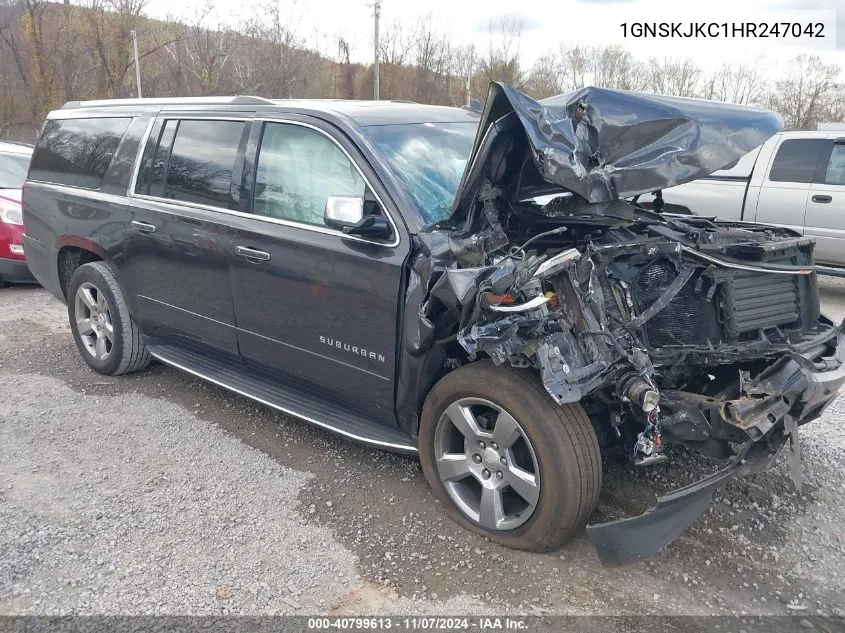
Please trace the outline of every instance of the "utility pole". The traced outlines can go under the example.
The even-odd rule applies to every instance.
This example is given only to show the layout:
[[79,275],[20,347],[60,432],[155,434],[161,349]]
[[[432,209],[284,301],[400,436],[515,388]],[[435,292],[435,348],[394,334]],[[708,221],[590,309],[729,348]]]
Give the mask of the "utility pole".
[[468,68],[468,72],[466,80],[466,105],[467,107],[471,106],[471,99],[472,101],[471,93],[471,89],[473,66],[472,60]]
[[141,83],[141,78],[140,69],[136,31],[134,29],[129,32],[133,41],[134,59],[136,79],[137,93],[137,98],[142,98]]
[[374,100],[380,100],[379,54],[379,24],[381,8],[381,0],[374,0],[373,6],[374,14]]

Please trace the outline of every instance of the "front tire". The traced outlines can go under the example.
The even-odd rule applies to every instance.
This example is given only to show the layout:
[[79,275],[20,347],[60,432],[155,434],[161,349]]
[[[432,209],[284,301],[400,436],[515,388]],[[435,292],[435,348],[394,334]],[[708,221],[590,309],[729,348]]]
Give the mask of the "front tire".
[[123,295],[112,268],[104,262],[91,262],[83,265],[76,269],[69,283],[67,293],[67,306],[72,334],[82,357],[93,370],[101,374],[114,376],[137,371],[146,367],[151,361],[138,326],[131,318]]
[[429,393],[422,412],[419,437],[420,457],[424,474],[435,495],[443,502],[452,518],[466,528],[508,547],[531,551],[550,551],[558,548],[584,527],[597,502],[601,484],[601,461],[598,442],[591,423],[580,404],[558,405],[551,400],[536,374],[528,370],[494,366],[491,361],[481,361],[460,368],[445,376]]

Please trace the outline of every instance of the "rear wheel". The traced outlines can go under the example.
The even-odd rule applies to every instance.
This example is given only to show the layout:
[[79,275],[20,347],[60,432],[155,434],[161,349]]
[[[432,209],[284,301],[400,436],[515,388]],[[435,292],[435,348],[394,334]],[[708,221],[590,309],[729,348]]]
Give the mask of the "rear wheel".
[[424,406],[420,430],[420,456],[424,473],[434,493],[446,506],[450,515],[461,525],[505,546],[533,551],[555,550],[584,526],[597,501],[601,483],[601,463],[597,439],[583,408],[577,404],[559,406],[550,399],[536,375],[530,371],[494,366],[489,360],[462,367],[443,378],[431,391]]
[[90,367],[99,373],[107,375],[119,375],[143,369],[151,360],[138,327],[131,318],[120,287],[110,266],[102,262],[95,262],[82,265],[76,269],[68,285],[67,298],[68,314],[74,339],[82,357]]

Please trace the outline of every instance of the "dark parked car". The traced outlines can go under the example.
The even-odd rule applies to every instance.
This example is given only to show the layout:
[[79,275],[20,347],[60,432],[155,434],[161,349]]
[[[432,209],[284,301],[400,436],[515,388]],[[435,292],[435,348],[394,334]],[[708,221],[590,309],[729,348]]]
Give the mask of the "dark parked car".
[[[716,487],[768,464],[790,442],[797,465],[797,426],[817,418],[845,380],[843,327],[820,315],[811,240],[786,229],[661,213],[659,189],[701,177],[732,162],[778,131],[781,120],[769,111],[685,99],[590,89],[538,103],[512,88],[493,84],[481,116],[467,110],[402,103],[327,101],[275,101],[249,97],[71,103],[49,115],[37,144],[23,197],[26,255],[37,279],[66,305],[81,357],[98,373],[114,375],[140,370],[155,359],[371,446],[419,455],[427,481],[458,523],[508,546],[538,551],[556,548],[585,525],[600,495],[603,453],[619,453],[644,466],[666,460],[665,445],[681,444],[724,462],[723,469],[700,482],[659,498],[657,506],[641,516],[587,527],[604,563],[619,564],[649,556],[675,538],[705,510]],[[657,198],[645,209],[636,197],[654,191]]]
[[26,176],[33,149],[31,145],[16,142],[0,141],[0,287],[8,283],[34,283],[34,279],[26,265],[22,242],[24,231],[21,204],[21,189]]

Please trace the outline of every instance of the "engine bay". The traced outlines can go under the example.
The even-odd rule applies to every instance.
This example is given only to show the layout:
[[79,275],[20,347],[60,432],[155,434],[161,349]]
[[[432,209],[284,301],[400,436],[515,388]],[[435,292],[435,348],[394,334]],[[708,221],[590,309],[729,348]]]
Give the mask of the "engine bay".
[[604,448],[624,451],[639,465],[663,460],[662,447],[672,440],[692,445],[713,458],[727,458],[733,454],[730,443],[763,437],[772,425],[749,423],[745,398],[754,393],[755,406],[767,398],[790,410],[781,396],[758,389],[773,361],[787,354],[825,355],[837,337],[834,326],[820,317],[812,254],[813,242],[787,229],[722,221],[714,218],[664,215],[627,200],[609,203],[596,215],[594,206],[563,195],[546,202],[504,203],[490,186],[475,215],[468,215],[468,231],[434,229],[419,236],[422,255],[416,261],[421,286],[428,288],[419,313],[447,368],[488,356],[493,362],[538,371],[547,392],[559,404],[581,402],[590,414]]

